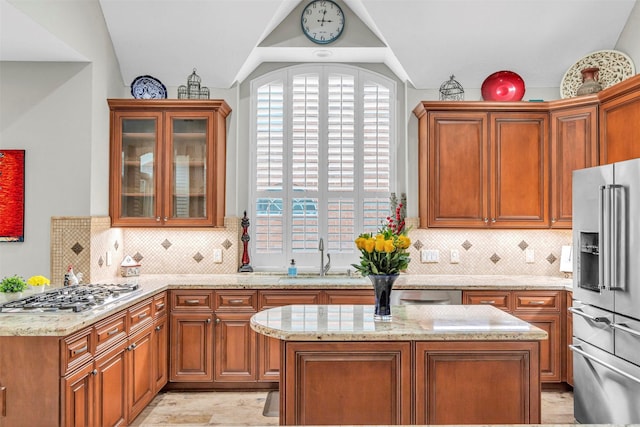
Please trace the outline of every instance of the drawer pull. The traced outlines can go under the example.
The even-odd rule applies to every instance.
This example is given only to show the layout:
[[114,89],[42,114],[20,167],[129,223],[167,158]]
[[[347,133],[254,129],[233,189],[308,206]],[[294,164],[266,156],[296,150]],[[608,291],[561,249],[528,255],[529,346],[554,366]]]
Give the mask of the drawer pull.
[[231,299],[233,300],[229,300],[229,304],[234,305],[239,305],[243,304],[244,301],[241,299]]
[[196,305],[200,304],[200,300],[185,300],[185,304],[190,305]]
[[544,305],[545,303],[545,301],[542,301],[538,300],[536,301],[528,301],[527,305]]
[[480,304],[496,304],[496,301],[494,300],[482,300],[481,299]]
[[138,316],[138,319],[142,319],[146,317],[147,317],[148,314],[145,311],[144,313],[140,313]]
[[156,304],[156,310],[160,310],[164,308],[165,306],[165,304],[163,303],[159,303],[161,304]]
[[107,336],[112,336],[118,333],[119,332],[119,328],[116,327],[116,328],[108,332],[107,331]]
[[88,346],[86,344],[84,347],[77,349],[73,350],[72,352],[73,356],[75,356],[82,353],[86,352],[88,350]]
[[6,387],[0,387],[0,406],[1,404],[0,412],[0,416],[5,417],[6,415]]

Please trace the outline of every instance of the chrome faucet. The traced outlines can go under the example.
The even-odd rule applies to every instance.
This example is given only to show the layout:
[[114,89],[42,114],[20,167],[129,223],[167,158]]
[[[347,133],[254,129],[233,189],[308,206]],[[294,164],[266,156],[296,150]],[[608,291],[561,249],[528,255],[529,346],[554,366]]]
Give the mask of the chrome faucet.
[[320,276],[324,276],[329,270],[331,265],[330,256],[329,252],[327,255],[328,261],[326,265],[324,265],[324,245],[323,238],[320,238],[319,242],[320,260]]

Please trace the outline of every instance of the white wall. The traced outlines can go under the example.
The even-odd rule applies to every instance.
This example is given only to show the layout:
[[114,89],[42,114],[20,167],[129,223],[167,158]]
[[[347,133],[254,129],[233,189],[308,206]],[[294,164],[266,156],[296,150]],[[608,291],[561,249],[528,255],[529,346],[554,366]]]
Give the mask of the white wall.
[[25,200],[25,241],[21,243],[0,243],[0,277],[17,274],[27,277],[37,274],[50,275],[50,216],[72,216],[105,215],[108,211],[108,175],[109,119],[106,97],[123,97],[124,89],[111,43],[98,1],[68,0],[61,2],[19,2],[15,4],[44,27],[89,59],[90,63],[22,62],[0,62],[0,148],[26,149]]

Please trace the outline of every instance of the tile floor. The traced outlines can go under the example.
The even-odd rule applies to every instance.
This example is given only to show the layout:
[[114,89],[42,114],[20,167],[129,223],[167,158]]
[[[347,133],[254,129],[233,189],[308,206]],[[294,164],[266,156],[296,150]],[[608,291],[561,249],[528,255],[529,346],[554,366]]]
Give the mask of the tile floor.
[[[167,392],[160,393],[136,419],[131,425],[143,427],[164,427],[175,426],[184,427],[207,426],[274,426],[279,424],[278,417],[270,417],[262,416],[268,392]],[[573,396],[571,392],[542,392],[542,424],[574,424],[573,409]]]

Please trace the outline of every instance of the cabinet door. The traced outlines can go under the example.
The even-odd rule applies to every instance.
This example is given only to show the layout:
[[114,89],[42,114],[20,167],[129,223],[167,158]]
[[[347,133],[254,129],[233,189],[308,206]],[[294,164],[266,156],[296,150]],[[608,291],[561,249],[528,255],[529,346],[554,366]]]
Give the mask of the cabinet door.
[[157,177],[161,173],[162,153],[160,144],[162,136],[162,114],[158,112],[113,112],[111,122],[111,131],[112,137],[110,163],[111,176],[110,183],[110,214],[113,226],[139,225],[156,225],[160,220],[162,212],[159,198],[161,187],[161,182]]
[[597,162],[597,105],[558,111],[551,112],[551,226],[555,228],[572,228],[572,174],[574,170],[595,166]]
[[[89,427],[94,425],[94,375],[93,363],[88,363],[73,373],[63,378],[62,382],[64,401],[64,406],[63,425],[66,427]],[[33,410],[38,410],[34,406]]]
[[[258,334],[258,381],[279,382],[280,372],[281,353],[280,349],[281,341],[277,339],[260,334]],[[320,304],[321,290],[297,290],[293,292],[286,290],[270,290],[268,291],[259,291],[259,309],[262,310],[280,306],[298,304]]]
[[538,342],[515,342],[487,343],[478,342],[416,342],[415,350],[415,424],[450,424],[454,425],[473,424],[523,424],[540,422],[540,384],[538,374]]
[[544,113],[491,113],[492,162],[492,202],[490,222],[492,226],[510,228],[545,228],[550,225],[548,209],[549,183],[548,170],[549,166],[548,157],[549,152],[548,135],[548,115]]
[[540,341],[540,377],[541,381],[547,383],[560,382],[562,379],[562,351],[563,337],[561,327],[561,318],[560,314],[537,314],[533,315],[525,314],[516,314],[517,317],[547,332],[548,336],[547,340]]
[[168,154],[165,166],[165,177],[163,222],[168,226],[191,225],[213,225],[213,210],[208,208],[212,200],[213,196],[215,170],[214,166],[213,132],[213,113],[199,112],[167,112],[166,119],[167,124],[165,138],[167,145],[164,149]]
[[112,349],[95,359],[95,367],[96,371],[95,382],[96,391],[95,398],[95,425],[102,426],[113,426],[126,425],[127,419],[126,384],[127,384],[126,375],[126,341],[122,341]]
[[212,313],[171,313],[170,342],[171,353],[170,364],[170,382],[213,382],[213,332]]
[[[428,187],[420,180],[420,198],[428,198],[428,227],[472,227],[483,226],[488,220],[488,121],[486,113],[470,112],[429,112],[428,141],[427,148],[421,140],[420,151],[428,150],[428,164],[420,164],[421,175],[428,171]],[[424,163],[424,157],[421,153],[419,162]]]
[[164,387],[168,380],[168,372],[169,368],[168,361],[168,339],[167,316],[164,316],[154,321],[153,350],[153,367],[153,373],[155,384],[154,390],[157,393]]
[[215,334],[216,334],[214,363],[215,367],[215,381],[223,382],[228,381],[243,382],[256,380],[256,364],[257,336],[250,326],[250,319],[254,312],[238,313],[218,312],[216,316]]
[[154,359],[153,355],[154,349],[154,331],[151,324],[131,337],[130,336],[127,356],[127,378],[129,421],[134,419],[154,397],[155,380],[154,371]]
[[601,103],[599,113],[599,133],[600,155],[599,164],[608,164],[640,157],[640,91],[635,88],[624,96],[612,96],[607,100]]
[[375,295],[373,289],[361,290],[326,290],[325,293],[327,304],[371,305],[375,303]]
[[[566,383],[573,387],[573,352],[568,350],[568,346],[572,344],[573,336],[573,317],[571,312],[566,311],[567,315],[566,326],[566,333],[564,345],[564,355],[566,363]],[[567,307],[572,306],[572,292],[568,292],[566,298],[566,303]]]

